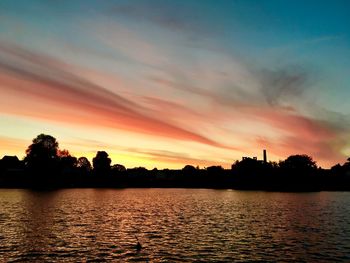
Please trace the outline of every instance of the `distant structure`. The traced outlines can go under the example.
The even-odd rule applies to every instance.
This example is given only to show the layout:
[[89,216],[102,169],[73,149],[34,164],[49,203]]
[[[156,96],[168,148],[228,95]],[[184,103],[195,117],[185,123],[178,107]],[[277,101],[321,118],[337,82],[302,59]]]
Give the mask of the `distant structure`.
[[253,158],[249,157],[242,157],[242,160],[253,159],[253,160],[257,160],[257,157],[251,157]]
[[265,163],[267,163],[267,152],[265,148],[263,151],[263,160],[258,160],[258,158],[256,157],[248,157],[246,156],[242,157],[242,160],[246,160],[250,159]]
[[0,174],[1,172],[5,173],[10,174],[20,173],[24,171],[24,165],[23,161],[20,161],[17,156],[12,156],[6,155],[1,159],[0,160]]
[[0,162],[2,169],[3,169],[8,172],[14,172],[23,171],[23,162],[19,160],[17,156],[9,156],[5,155],[0,161]]
[[266,163],[267,163],[267,152],[265,148],[263,151],[263,162]]

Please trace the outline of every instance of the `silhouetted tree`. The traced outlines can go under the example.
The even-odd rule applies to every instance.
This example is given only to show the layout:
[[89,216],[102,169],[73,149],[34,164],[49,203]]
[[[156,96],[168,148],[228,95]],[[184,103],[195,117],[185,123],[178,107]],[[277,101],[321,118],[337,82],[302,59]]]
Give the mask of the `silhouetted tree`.
[[326,177],[325,179],[327,187],[332,190],[345,190],[349,191],[350,189],[350,158],[348,158],[346,162],[342,165],[338,164],[332,167],[330,171],[330,176]]
[[194,166],[190,165],[185,165],[182,169],[184,175],[188,176],[195,175],[197,171],[197,170]]
[[194,171],[197,169],[192,165],[186,165],[181,169],[184,171]]
[[59,164],[58,149],[58,142],[52,135],[41,134],[32,140],[32,144],[28,146],[24,160],[25,166],[27,170],[31,176],[28,180],[28,184],[32,187],[37,188],[49,188],[58,186],[59,179],[58,175],[60,174]]
[[124,166],[120,164],[114,164],[111,169],[114,171],[119,172],[125,172],[126,170],[125,166]]
[[343,169],[344,167],[345,172],[350,172],[350,158],[347,158],[347,160],[343,165]]
[[0,161],[0,167],[2,167],[4,169],[19,169],[23,168],[23,163],[19,160],[17,156],[4,156]]
[[58,144],[57,140],[53,137],[49,135],[44,134],[40,134],[35,138],[33,139],[32,144],[28,147],[26,151],[26,155],[24,159],[25,164],[29,170],[37,172],[44,172],[52,170],[56,168],[58,157]]
[[218,174],[223,172],[224,170],[222,166],[210,166],[205,169],[209,172],[207,173],[214,174]]
[[58,150],[58,153],[57,153],[59,160],[59,164],[61,172],[61,173],[66,174],[73,173],[74,170],[77,166],[77,158],[72,156],[71,155],[68,150],[64,150],[66,149],[62,150]]
[[267,164],[263,162],[253,158],[245,158],[240,161],[236,161],[232,166],[232,171],[238,174],[245,176],[256,176],[264,172],[266,166],[270,166],[269,162]]
[[93,169],[92,168],[90,161],[85,157],[79,157],[77,161],[77,166],[81,171],[85,172],[89,172]]
[[316,162],[310,156],[303,154],[305,155],[295,155],[289,156],[285,161],[280,161],[279,165],[280,169],[279,169],[281,184],[287,189],[299,191],[312,190],[310,189],[319,190],[321,187],[321,181],[320,172],[317,167]]
[[147,174],[148,170],[147,168],[143,167],[133,167],[135,168],[127,169],[127,171],[132,171],[136,173],[134,174],[144,175],[142,174]]
[[314,171],[317,169],[316,162],[310,156],[306,155],[291,155],[285,160],[280,162],[279,165],[282,169],[291,171],[296,172],[294,171],[304,172],[306,172],[305,173]]
[[350,190],[350,157],[343,165],[338,164],[329,169],[318,168],[315,161],[309,155],[292,155],[283,161],[266,163],[256,158],[245,158],[234,163],[231,170],[227,170],[219,166],[211,166],[204,169],[196,168],[191,165],[187,165],[181,170],[158,169],[148,170],[142,166],[127,170],[122,164],[116,164],[111,167],[111,160],[106,151],[98,151],[93,160],[93,174],[101,176],[87,176],[92,170],[89,160],[85,157],[76,158],[70,154],[68,150],[59,150],[58,143],[55,138],[49,135],[41,134],[32,140],[32,144],[28,146],[24,160],[20,162],[16,156],[6,156],[0,160],[0,187],[32,187],[36,188],[79,187],[197,187],[247,189],[289,191]]
[[237,188],[246,189],[268,189],[268,185],[273,181],[272,177],[274,172],[273,163],[266,163],[260,160],[253,158],[246,157],[240,161],[236,161],[232,166],[233,183]]
[[97,156],[93,158],[93,165],[94,171],[96,174],[103,175],[108,175],[110,171],[110,168],[111,160],[108,156],[108,153],[104,151],[98,151],[96,155]]
[[342,165],[339,164],[335,165],[331,168],[331,173],[332,175],[341,176],[350,176],[350,158],[348,158],[346,162]]
[[338,163],[338,164],[335,165],[331,167],[331,172],[333,175],[337,175],[342,174],[344,170],[343,166]]
[[57,152],[57,156],[60,158],[67,157],[71,157],[71,155],[68,150],[64,149],[62,150],[58,149]]

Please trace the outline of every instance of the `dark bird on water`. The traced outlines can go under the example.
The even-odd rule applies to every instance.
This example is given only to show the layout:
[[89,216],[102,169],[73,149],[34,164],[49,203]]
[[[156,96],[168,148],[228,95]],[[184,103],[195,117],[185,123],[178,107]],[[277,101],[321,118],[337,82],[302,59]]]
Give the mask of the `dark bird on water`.
[[136,250],[139,251],[143,248],[142,247],[140,243],[141,242],[137,242],[136,246]]
[[137,237],[135,235],[136,240],[137,238],[137,243],[135,247],[137,251],[140,251],[142,248],[142,246]]

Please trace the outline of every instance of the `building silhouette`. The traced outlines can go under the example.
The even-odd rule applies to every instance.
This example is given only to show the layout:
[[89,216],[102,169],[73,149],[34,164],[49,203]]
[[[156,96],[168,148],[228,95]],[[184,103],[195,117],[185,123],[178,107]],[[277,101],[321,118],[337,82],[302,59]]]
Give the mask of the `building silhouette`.
[[249,160],[249,159],[265,163],[267,163],[267,151],[265,148],[263,151],[263,160],[258,160],[258,158],[256,157],[250,157],[246,156],[242,157],[242,161],[245,160]]

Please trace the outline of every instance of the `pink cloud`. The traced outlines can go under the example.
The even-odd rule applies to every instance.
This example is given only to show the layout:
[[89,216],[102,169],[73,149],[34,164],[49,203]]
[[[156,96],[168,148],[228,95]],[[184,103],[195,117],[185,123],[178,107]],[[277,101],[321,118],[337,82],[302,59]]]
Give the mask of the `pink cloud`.
[[[24,115],[28,114],[48,119],[54,118],[59,121],[66,122],[71,122],[105,126],[137,132],[144,133],[176,139],[193,141],[217,147],[227,147],[201,135],[163,121],[162,118],[155,118],[149,115],[151,112],[138,104],[88,81],[80,76],[70,73],[69,66],[53,58],[31,52],[18,47],[9,47],[6,45],[0,45],[0,51],[6,55],[7,60],[0,63],[0,72],[1,88],[2,92],[14,95],[16,94],[20,97],[32,97],[30,102],[26,103],[27,108],[19,107],[10,107],[3,109],[9,113],[15,113]],[[51,112],[50,104],[61,106],[64,112],[67,110],[73,114],[60,114],[60,112]],[[84,112],[88,113],[85,118],[81,118]],[[46,111],[42,112],[43,105]],[[37,105],[39,101],[42,105]]]

